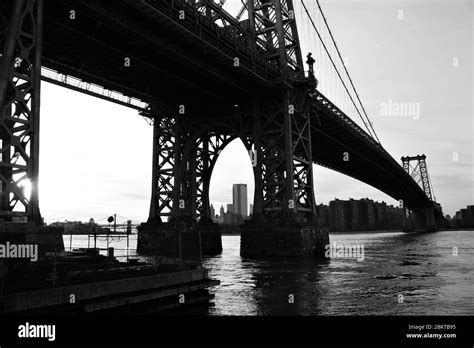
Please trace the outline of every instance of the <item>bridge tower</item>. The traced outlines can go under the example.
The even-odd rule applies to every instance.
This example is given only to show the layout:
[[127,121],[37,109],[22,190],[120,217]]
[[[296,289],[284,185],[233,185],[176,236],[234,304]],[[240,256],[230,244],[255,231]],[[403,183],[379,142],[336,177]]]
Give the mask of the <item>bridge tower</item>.
[[[414,210],[415,219],[415,223],[418,227],[422,226],[428,230],[432,230],[436,229],[435,210],[436,203],[435,202],[435,198],[426,163],[426,155],[422,154],[423,155],[411,156],[405,156],[401,158],[403,168],[415,181],[423,190],[428,198],[433,204],[429,207],[425,207],[421,210]],[[406,209],[404,205],[404,219],[405,229],[408,229],[406,218]],[[415,165],[412,165],[413,161]]]
[[0,219],[6,221],[19,220],[41,225],[42,221],[39,209],[38,198],[39,141],[40,86],[42,39],[42,18],[43,0],[18,0],[16,1],[2,1],[2,8],[0,12],[0,151]]
[[[426,195],[431,201],[435,201],[434,192],[433,194],[432,186],[430,181],[426,164],[426,155],[422,155],[401,157],[403,169],[420,185],[420,186],[424,191]],[[417,162],[413,167],[410,162]]]
[[[217,225],[212,223],[209,213],[209,187],[212,170],[221,150],[233,139],[239,138],[253,155],[255,188],[252,219],[242,226],[241,254],[245,256],[322,254],[325,245],[329,242],[327,234],[320,233],[317,227],[313,180],[309,102],[309,93],[315,89],[316,81],[313,75],[305,76],[292,0],[248,0],[247,4],[248,20],[244,21],[250,35],[246,45],[256,55],[265,52],[265,61],[278,70],[272,91],[262,91],[240,105],[220,127],[217,122],[207,125],[205,119],[196,124],[191,121],[200,115],[183,117],[171,110],[168,115],[150,110],[155,122],[152,197],[149,219],[141,228],[143,240],[157,234],[166,234],[168,230],[175,230],[174,226],[185,223],[200,232],[204,253],[219,252],[221,248]],[[211,0],[190,3],[203,15],[208,15],[214,21],[226,18],[220,17],[219,10]],[[171,241],[168,249],[174,250]],[[238,27],[245,24],[237,22]]]
[[313,75],[305,76],[304,68],[292,0],[252,0],[247,2],[253,49],[260,46],[268,51],[267,60],[276,61],[281,71],[279,92],[269,99],[262,99],[259,95],[254,98],[253,137],[257,163],[254,169],[255,175],[255,195],[252,219],[243,226],[241,238],[241,255],[246,256],[283,255],[298,255],[310,253],[322,254],[324,247],[329,241],[328,236],[319,232],[317,227],[313,180],[309,105],[308,94],[316,88],[316,81]]
[[41,245],[39,258],[43,258],[45,252],[64,250],[62,231],[55,227],[44,226],[40,212],[38,194],[39,153],[40,101],[40,90],[43,20],[43,0],[4,0],[0,6],[0,221],[0,243],[33,243]]

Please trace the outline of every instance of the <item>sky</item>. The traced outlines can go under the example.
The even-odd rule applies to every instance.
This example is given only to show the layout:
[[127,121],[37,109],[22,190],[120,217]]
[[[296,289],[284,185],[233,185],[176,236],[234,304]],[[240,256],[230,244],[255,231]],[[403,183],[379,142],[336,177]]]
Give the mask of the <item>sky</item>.
[[[385,149],[397,160],[406,155],[426,154],[428,168],[437,201],[442,205],[445,213],[450,215],[469,204],[474,204],[473,137],[474,132],[473,121],[473,2],[469,0],[425,1],[320,0],[321,5],[364,106]],[[43,82],[42,87],[40,143],[40,208],[45,221],[103,219],[115,213],[123,220],[146,221],[150,205],[152,160],[152,127],[134,110]],[[254,186],[251,163],[243,145],[238,139],[226,146],[218,159],[211,180],[210,199],[216,210],[221,206],[232,202],[232,183],[248,183],[249,194],[248,203],[252,203]],[[342,199],[367,197],[392,204],[397,203],[385,194],[365,184],[336,172],[314,165],[315,196],[317,203],[327,203],[336,197]],[[322,92],[337,99],[337,88],[330,90],[331,77],[325,68],[326,61],[310,40],[312,28],[307,25],[300,27],[303,55],[312,50],[316,60],[315,69]],[[394,107],[411,106],[405,114],[397,114]],[[315,1],[305,0],[310,12],[314,13]]]

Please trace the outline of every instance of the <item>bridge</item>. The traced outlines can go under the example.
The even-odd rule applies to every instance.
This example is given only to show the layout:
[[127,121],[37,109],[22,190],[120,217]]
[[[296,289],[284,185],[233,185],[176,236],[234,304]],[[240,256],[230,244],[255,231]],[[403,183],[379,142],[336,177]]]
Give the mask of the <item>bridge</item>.
[[[204,242],[214,240],[218,234],[210,216],[209,188],[212,171],[220,152],[232,140],[240,138],[254,160],[255,193],[253,218],[242,227],[242,255],[297,255],[312,252],[321,253],[329,237],[317,228],[312,165],[316,163],[364,182],[400,201],[401,206],[415,215],[415,228],[434,229],[442,222],[442,214],[426,188],[430,188],[425,164],[423,181],[417,183],[407,165],[402,166],[383,148],[368,118],[330,31],[321,8],[308,10],[304,0],[262,0],[232,1],[240,10],[232,15],[224,2],[209,0],[3,0],[0,9],[0,45],[2,54],[0,62],[0,177],[1,181],[0,218],[9,221],[20,220],[42,224],[38,196],[39,141],[40,131],[40,84],[42,80],[133,108],[154,125],[153,168],[149,220],[140,227],[143,235],[158,236],[184,220],[200,231]],[[352,102],[349,108],[339,107],[323,88],[326,82],[305,69],[298,29],[302,24],[313,30],[309,40],[324,49],[345,90],[345,97]],[[317,26],[326,25],[332,42],[323,41]],[[354,120],[358,113],[366,129]],[[25,183],[31,183],[31,193],[26,192]],[[326,47],[333,43],[333,57]]]

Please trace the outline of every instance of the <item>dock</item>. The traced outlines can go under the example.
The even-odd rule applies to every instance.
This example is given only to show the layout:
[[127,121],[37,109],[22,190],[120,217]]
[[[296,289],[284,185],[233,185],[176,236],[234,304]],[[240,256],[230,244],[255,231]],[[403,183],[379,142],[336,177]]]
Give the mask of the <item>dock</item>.
[[218,280],[210,279],[207,269],[201,268],[201,257],[191,258],[180,257],[172,258],[161,258],[156,262],[146,262],[139,258],[129,258],[124,262],[120,262],[114,255],[114,248],[109,248],[106,255],[101,254],[99,248],[80,248],[69,251],[64,250],[61,228],[38,228],[29,224],[18,224],[6,223],[5,227],[8,233],[1,234],[6,238],[0,240],[5,243],[36,243],[40,240],[38,260],[34,262],[28,259],[0,258],[0,314],[78,314],[108,312],[122,312],[127,314],[149,312],[177,311],[198,304],[208,304],[213,297],[208,289],[219,284]]

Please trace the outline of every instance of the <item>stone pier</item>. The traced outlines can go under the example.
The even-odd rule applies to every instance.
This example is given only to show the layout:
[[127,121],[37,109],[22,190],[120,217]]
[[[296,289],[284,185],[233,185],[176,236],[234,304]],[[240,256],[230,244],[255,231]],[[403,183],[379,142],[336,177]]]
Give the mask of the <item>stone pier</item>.
[[329,236],[327,232],[319,229],[316,224],[302,222],[274,223],[262,221],[250,221],[245,223],[241,228],[241,255],[245,257],[289,256],[296,256],[313,255],[319,257],[324,257],[325,250],[325,246],[329,244]]
[[189,220],[175,220],[164,223],[149,222],[141,224],[138,229],[137,253],[150,254],[167,257],[176,258],[189,258],[196,259],[200,255],[214,255],[222,252],[221,235],[218,224],[211,222],[193,222]]

